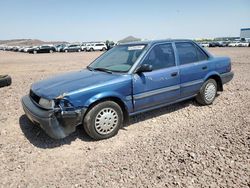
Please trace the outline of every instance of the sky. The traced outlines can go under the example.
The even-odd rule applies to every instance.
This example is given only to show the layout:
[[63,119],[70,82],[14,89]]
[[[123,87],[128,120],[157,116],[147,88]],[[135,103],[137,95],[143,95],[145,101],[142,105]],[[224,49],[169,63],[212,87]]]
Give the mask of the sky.
[[116,41],[130,35],[141,38],[146,39],[186,38],[190,39],[222,37],[227,36],[231,37],[240,35],[240,28],[250,27],[250,0],[0,0],[0,40],[26,38],[38,39],[48,41],[83,41],[112,40]]

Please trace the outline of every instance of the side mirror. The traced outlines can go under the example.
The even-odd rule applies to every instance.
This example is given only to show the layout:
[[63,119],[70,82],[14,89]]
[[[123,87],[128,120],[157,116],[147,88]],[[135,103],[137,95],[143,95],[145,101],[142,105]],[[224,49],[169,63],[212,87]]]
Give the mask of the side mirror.
[[140,65],[136,71],[136,73],[149,72],[151,72],[153,69],[152,65],[147,64],[143,64],[141,65]]

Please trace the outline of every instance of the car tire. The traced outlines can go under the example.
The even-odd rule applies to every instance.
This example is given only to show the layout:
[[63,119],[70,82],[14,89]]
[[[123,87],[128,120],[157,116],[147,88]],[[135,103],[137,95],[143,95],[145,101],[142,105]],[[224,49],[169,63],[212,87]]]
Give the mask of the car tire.
[[33,50],[33,54],[37,54],[37,53],[36,49],[34,52]]
[[90,48],[90,51],[93,52],[95,50],[92,48]]
[[105,51],[106,49],[107,48],[102,48],[101,52],[102,51]]
[[11,77],[7,75],[3,75],[1,76],[0,74],[0,87],[2,87],[11,85],[12,81]]
[[208,79],[202,86],[197,96],[196,95],[196,100],[199,104],[204,105],[208,105],[212,104],[216,96],[217,92],[217,82],[213,79]]
[[53,50],[50,50],[49,53],[53,53]]
[[116,103],[112,101],[105,101],[97,104],[90,109],[87,113],[84,119],[83,125],[86,132],[90,137],[96,140],[106,139],[115,136],[118,132],[120,128],[123,124],[123,113],[121,107]]
[[65,53],[68,53],[68,50],[65,50]]
[[81,52],[80,48],[79,50],[78,48],[78,52]]

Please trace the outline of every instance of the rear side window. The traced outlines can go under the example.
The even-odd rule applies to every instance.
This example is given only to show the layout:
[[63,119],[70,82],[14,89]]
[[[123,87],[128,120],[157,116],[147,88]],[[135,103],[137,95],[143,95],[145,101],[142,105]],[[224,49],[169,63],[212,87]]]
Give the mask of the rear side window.
[[165,44],[157,45],[151,49],[151,50],[145,59],[143,63],[144,64],[148,64],[152,65],[154,71],[155,70],[156,70],[170,67],[175,66],[175,60],[174,51],[172,45],[173,44],[167,43],[169,44]]
[[207,58],[208,58],[206,54],[193,44],[188,42],[178,42],[177,41],[176,46],[178,53],[180,64],[181,65],[187,64],[200,61],[207,60]]

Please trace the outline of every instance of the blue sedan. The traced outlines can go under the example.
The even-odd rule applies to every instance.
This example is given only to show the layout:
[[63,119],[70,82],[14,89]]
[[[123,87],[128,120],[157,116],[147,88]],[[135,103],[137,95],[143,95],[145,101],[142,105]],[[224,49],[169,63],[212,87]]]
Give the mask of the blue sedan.
[[26,115],[33,122],[39,124],[42,129],[51,137],[57,139],[63,138],[75,131],[77,125],[83,125],[86,132],[89,136],[96,140],[109,138],[117,134],[123,123],[128,117],[133,115],[182,101],[187,99],[194,98],[202,105],[208,105],[212,104],[216,96],[217,91],[223,91],[223,84],[229,82],[233,77],[230,58],[226,57],[214,57],[199,45],[190,40],[161,40],[157,41],[152,41],[131,43],[118,45],[100,56],[85,69],[75,72],[64,74],[35,83],[31,86],[30,93],[22,98],[22,104]]

